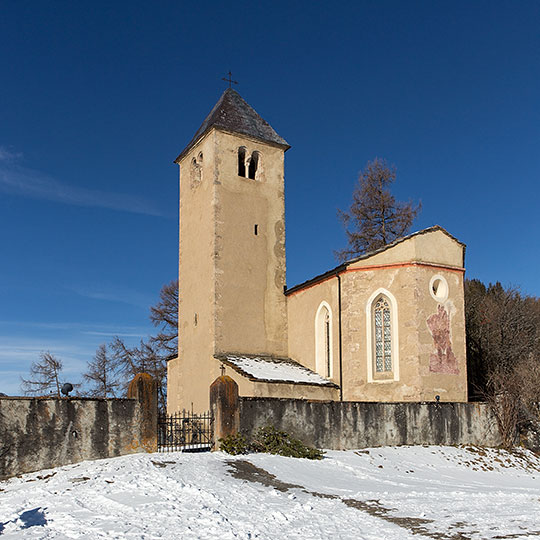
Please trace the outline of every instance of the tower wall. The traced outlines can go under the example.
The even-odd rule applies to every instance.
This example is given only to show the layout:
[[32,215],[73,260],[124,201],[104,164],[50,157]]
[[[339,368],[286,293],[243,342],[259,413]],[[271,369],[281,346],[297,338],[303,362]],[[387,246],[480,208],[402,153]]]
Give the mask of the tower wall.
[[[216,153],[215,216],[216,223],[215,266],[215,352],[261,353],[282,356],[287,356],[287,324],[286,301],[284,294],[285,276],[284,173],[284,149],[241,136],[215,131]],[[255,179],[246,178],[238,175],[238,149],[244,146],[248,158],[255,152],[259,152],[259,161]]]
[[192,148],[180,163],[179,254],[179,343],[178,358],[170,361],[168,365],[168,400],[167,407],[170,412],[185,409],[189,410],[193,406],[195,410],[207,409],[208,387],[218,374],[213,362],[214,342],[214,302],[215,206],[214,202],[215,190],[215,151],[214,136],[211,132]]

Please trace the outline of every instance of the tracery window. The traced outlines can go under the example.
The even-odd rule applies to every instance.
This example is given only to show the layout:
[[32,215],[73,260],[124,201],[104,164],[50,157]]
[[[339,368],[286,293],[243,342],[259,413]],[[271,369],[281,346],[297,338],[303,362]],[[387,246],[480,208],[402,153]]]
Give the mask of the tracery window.
[[375,373],[391,372],[393,370],[392,359],[392,333],[391,310],[390,302],[386,296],[382,295],[376,299],[373,305],[372,321],[373,320],[374,361]]

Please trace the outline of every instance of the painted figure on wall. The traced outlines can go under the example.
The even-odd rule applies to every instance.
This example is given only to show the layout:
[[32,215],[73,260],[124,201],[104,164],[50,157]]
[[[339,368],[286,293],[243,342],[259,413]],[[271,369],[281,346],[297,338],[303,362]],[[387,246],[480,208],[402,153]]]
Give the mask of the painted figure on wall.
[[459,374],[459,370],[456,358],[452,350],[450,334],[450,320],[447,312],[443,306],[439,304],[437,313],[432,315],[427,319],[427,323],[434,341],[435,351],[430,354],[430,371],[436,373],[455,374]]

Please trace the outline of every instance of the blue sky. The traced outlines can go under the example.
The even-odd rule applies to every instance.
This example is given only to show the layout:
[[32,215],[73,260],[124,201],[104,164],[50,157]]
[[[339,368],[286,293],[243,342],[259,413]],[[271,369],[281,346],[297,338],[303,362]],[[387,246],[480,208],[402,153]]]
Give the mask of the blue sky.
[[359,171],[377,155],[396,165],[398,177],[393,193],[400,199],[422,200],[423,210],[413,230],[439,224],[467,244],[467,276],[517,285],[527,294],[540,295],[538,267],[540,149],[540,4],[534,1],[422,2],[360,1],[335,4],[315,2],[42,2],[3,0],[0,4],[0,245],[0,391],[17,394],[20,377],[42,350],[49,350],[64,360],[67,379],[75,381],[99,344],[119,334],[132,343],[151,332],[147,308],[156,301],[161,285],[176,277],[178,172],[173,162],[227,86],[220,79],[231,69],[240,93],[292,146],[286,155],[287,280],[289,287],[336,265],[333,250],[344,247],[345,236],[335,210],[348,207]]

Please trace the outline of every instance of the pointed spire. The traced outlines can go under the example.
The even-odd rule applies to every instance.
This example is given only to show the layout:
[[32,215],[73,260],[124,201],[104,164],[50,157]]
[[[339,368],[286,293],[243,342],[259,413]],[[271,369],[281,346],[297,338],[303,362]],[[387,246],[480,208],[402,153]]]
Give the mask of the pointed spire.
[[227,88],[224,92],[219,100],[201,125],[192,139],[180,155],[176,158],[175,162],[178,163],[182,158],[195,144],[203,135],[213,127],[231,132],[249,136],[262,141],[282,146],[287,150],[290,146],[283,138],[279,136],[269,124],[232,88]]

